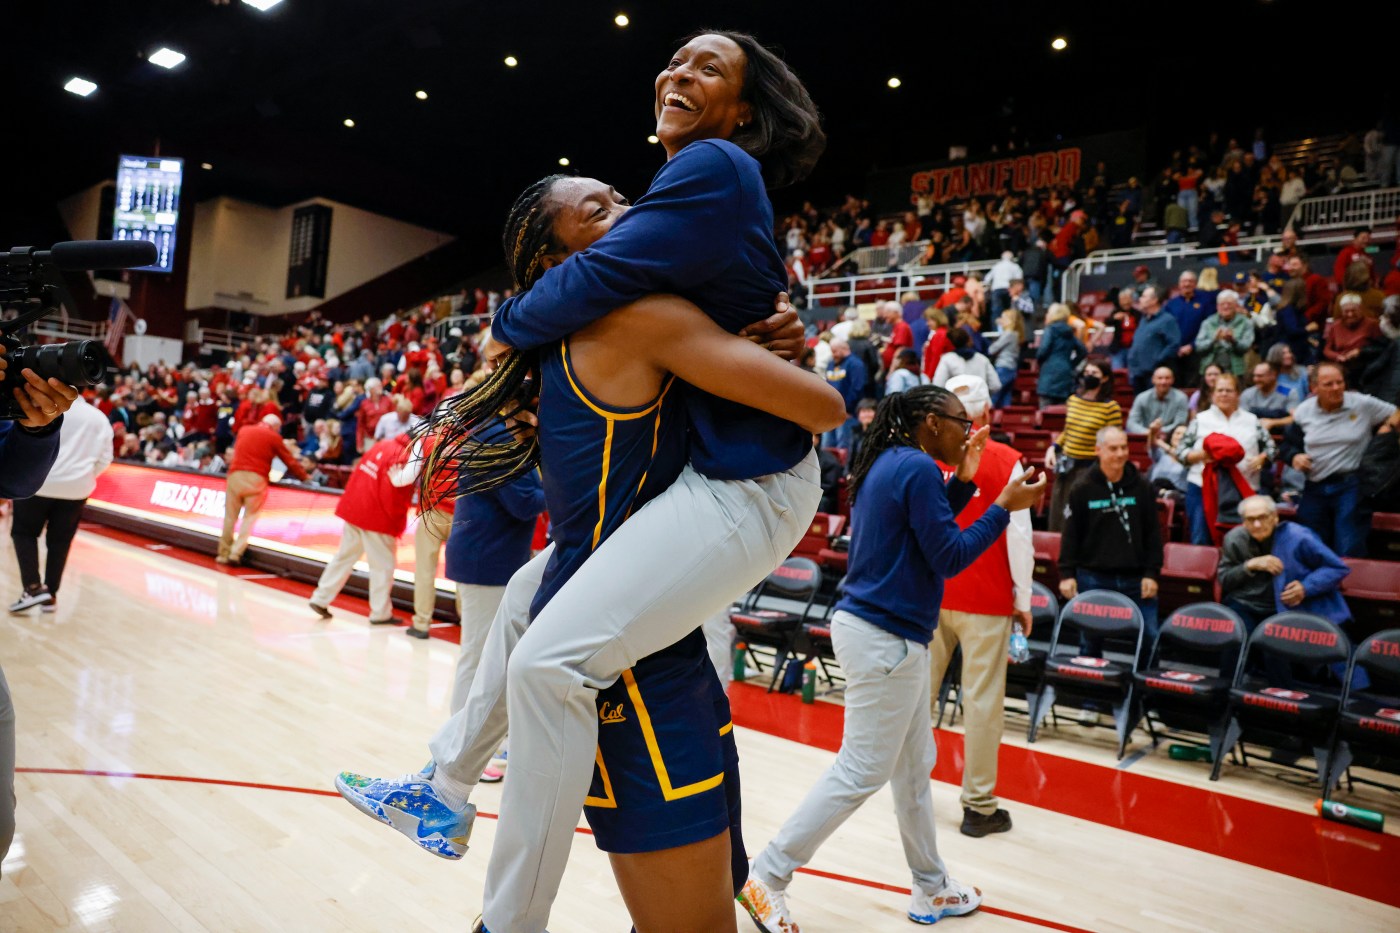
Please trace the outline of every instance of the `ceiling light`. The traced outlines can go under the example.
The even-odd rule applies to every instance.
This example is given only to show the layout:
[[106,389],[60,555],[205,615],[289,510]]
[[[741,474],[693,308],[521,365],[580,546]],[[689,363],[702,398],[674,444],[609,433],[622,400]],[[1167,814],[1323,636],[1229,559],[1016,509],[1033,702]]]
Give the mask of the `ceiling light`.
[[428,99],[428,93],[423,90],[419,90],[415,92],[415,97],[420,101]]
[[518,59],[512,55],[507,55],[504,60],[504,64],[508,67],[516,67],[518,64]]
[[558,165],[566,167],[570,165],[570,161],[567,157],[563,157],[558,160]]
[[95,83],[79,77],[73,77],[64,85],[64,89],[78,96],[85,97],[94,92],[98,88]]
[[356,124],[352,118],[345,118],[343,121],[343,125],[348,128],[354,128]]
[[246,4],[253,7],[261,12],[265,12],[282,1],[280,0],[241,0]]
[[630,22],[629,17],[625,14],[619,13],[614,20],[615,24],[620,27],[624,27],[628,26]]
[[208,171],[213,169],[212,163],[207,162],[203,162],[200,169]]
[[158,50],[149,56],[149,61],[154,64],[167,69],[171,69],[179,65],[186,60],[186,55],[165,47],[163,47]]
[[659,138],[655,134],[647,136],[648,143],[652,144],[656,144],[659,142]]
[[892,89],[896,89],[900,87],[902,83],[901,79],[897,77],[890,77],[887,82],[887,86]]
[[1051,44],[1053,50],[1062,51],[1067,48],[1067,40],[1063,37],[1055,37]]

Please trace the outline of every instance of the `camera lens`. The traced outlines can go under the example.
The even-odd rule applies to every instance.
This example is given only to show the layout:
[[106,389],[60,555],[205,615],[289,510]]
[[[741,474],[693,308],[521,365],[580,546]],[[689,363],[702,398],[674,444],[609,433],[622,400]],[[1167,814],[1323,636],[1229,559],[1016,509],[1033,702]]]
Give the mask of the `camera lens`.
[[83,340],[59,344],[23,347],[16,353],[12,365],[16,372],[26,368],[32,369],[41,379],[55,378],[69,385],[86,387],[101,384],[104,380],[107,358],[106,350],[101,342],[94,340]]

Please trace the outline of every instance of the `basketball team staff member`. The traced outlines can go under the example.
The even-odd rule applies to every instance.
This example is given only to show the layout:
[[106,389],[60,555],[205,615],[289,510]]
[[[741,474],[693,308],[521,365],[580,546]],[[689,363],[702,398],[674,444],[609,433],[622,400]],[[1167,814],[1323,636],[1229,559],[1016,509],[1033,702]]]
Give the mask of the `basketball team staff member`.
[[[852,521],[849,572],[830,627],[835,654],[847,678],[843,738],[835,761],[754,862],[739,900],[765,933],[794,933],[798,928],[785,902],[792,876],[863,802],[889,782],[904,850],[914,880],[908,919],[925,924],[975,911],[981,904],[981,891],[952,878],[938,853],[929,776],[937,760],[930,711],[931,682],[928,646],[937,626],[945,580],[963,571],[1007,530],[1012,512],[1032,506],[1046,484],[1027,473],[1009,481],[986,511],[964,531],[955,518],[978,491],[973,481],[980,467],[989,428],[972,433],[973,423],[955,394],[934,386],[920,386],[882,400],[851,471]],[[939,461],[957,471],[945,487]]]
[[[249,543],[256,520],[267,498],[270,472],[274,461],[280,459],[292,476],[304,482],[309,482],[309,475],[288,448],[281,434],[282,421],[276,414],[267,414],[258,422],[243,425],[237,432],[228,466],[224,523],[218,545],[216,563],[238,565]],[[233,534],[241,512],[243,517],[236,539]]]
[[[21,371],[26,384],[15,389],[13,395],[24,416],[16,421],[0,421],[0,498],[19,499],[34,495],[43,484],[58,454],[63,416],[78,395],[77,390],[55,379],[43,380],[29,368]],[[15,714],[4,672],[0,668],[0,863],[7,854],[13,838],[15,826],[14,770],[15,766]],[[0,375],[7,367],[4,345],[0,345]]]
[[[680,479],[619,528],[537,615],[509,661],[512,780],[507,782],[500,821],[487,884],[487,918],[533,899],[521,930],[541,929],[574,833],[578,801],[587,795],[599,733],[597,690],[614,683],[631,664],[676,642],[779,564],[809,527],[821,494],[811,427],[755,407],[792,400],[724,400],[719,393],[745,389],[728,384],[702,391],[689,385],[678,388],[690,419],[689,464]],[[705,33],[676,51],[653,83],[657,133],[669,157],[646,194],[631,211],[613,194],[596,193],[582,229],[616,226],[586,249],[569,255],[551,234],[561,201],[526,198],[506,246],[519,279],[543,276],[499,310],[492,335],[518,348],[537,348],[562,339],[649,295],[673,292],[692,302],[730,334],[762,323],[788,278],[772,236],[772,209],[765,186],[793,183],[808,175],[826,141],[807,91],[781,60],[748,35]],[[491,752],[486,722],[497,706],[498,683],[483,684],[484,664],[459,722],[446,727],[434,741],[434,791],[462,807],[481,772],[476,759]]]

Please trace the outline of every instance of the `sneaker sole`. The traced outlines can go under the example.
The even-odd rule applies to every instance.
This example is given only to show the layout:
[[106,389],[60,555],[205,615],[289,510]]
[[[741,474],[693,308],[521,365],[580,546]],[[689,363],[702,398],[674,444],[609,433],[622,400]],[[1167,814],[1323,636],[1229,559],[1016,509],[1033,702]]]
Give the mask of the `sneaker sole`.
[[980,909],[981,903],[979,900],[976,904],[970,905],[965,909],[957,908],[945,909],[935,914],[923,915],[907,914],[909,920],[915,923],[923,925],[931,925],[944,918],[968,915]]
[[363,814],[396,830],[426,851],[443,859],[460,860],[467,850],[475,813],[474,807],[466,834],[459,837],[444,838],[439,834],[424,838],[418,836],[419,820],[401,811],[384,807],[379,803],[359,793],[336,777],[336,789],[344,799]]
[[759,919],[750,903],[742,894],[736,895],[736,899],[740,905],[744,908],[747,914],[758,929],[764,933],[785,933],[781,930],[767,926],[764,922]]

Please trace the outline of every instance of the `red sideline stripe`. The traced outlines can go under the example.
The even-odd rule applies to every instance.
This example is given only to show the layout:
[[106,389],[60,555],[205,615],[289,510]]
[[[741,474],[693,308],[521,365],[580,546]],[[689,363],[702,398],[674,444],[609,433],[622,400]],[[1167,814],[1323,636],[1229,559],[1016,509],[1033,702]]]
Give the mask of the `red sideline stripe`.
[[[281,785],[187,776],[124,772],[102,770],[16,767],[16,773],[68,775],[167,781],[268,790],[321,796],[340,797],[337,791]],[[912,890],[870,880],[803,867],[798,872],[826,879],[909,896]],[[978,910],[988,913],[1066,933],[1093,933],[1084,929],[985,905]],[[478,817],[497,820],[499,815],[478,810]],[[581,834],[592,835],[591,829],[579,826],[575,831]]]
[[[1400,907],[1400,886],[1394,881],[1393,866],[1400,863],[1400,837],[1325,821],[1316,816],[1179,783],[1003,743],[999,751],[999,796],[1117,829],[1165,841]],[[832,703],[802,704],[797,696],[771,694],[753,684],[735,683],[729,692],[735,725],[831,751],[839,749],[845,709]],[[936,729],[939,753],[933,779],[960,785],[964,758],[962,734]]]

